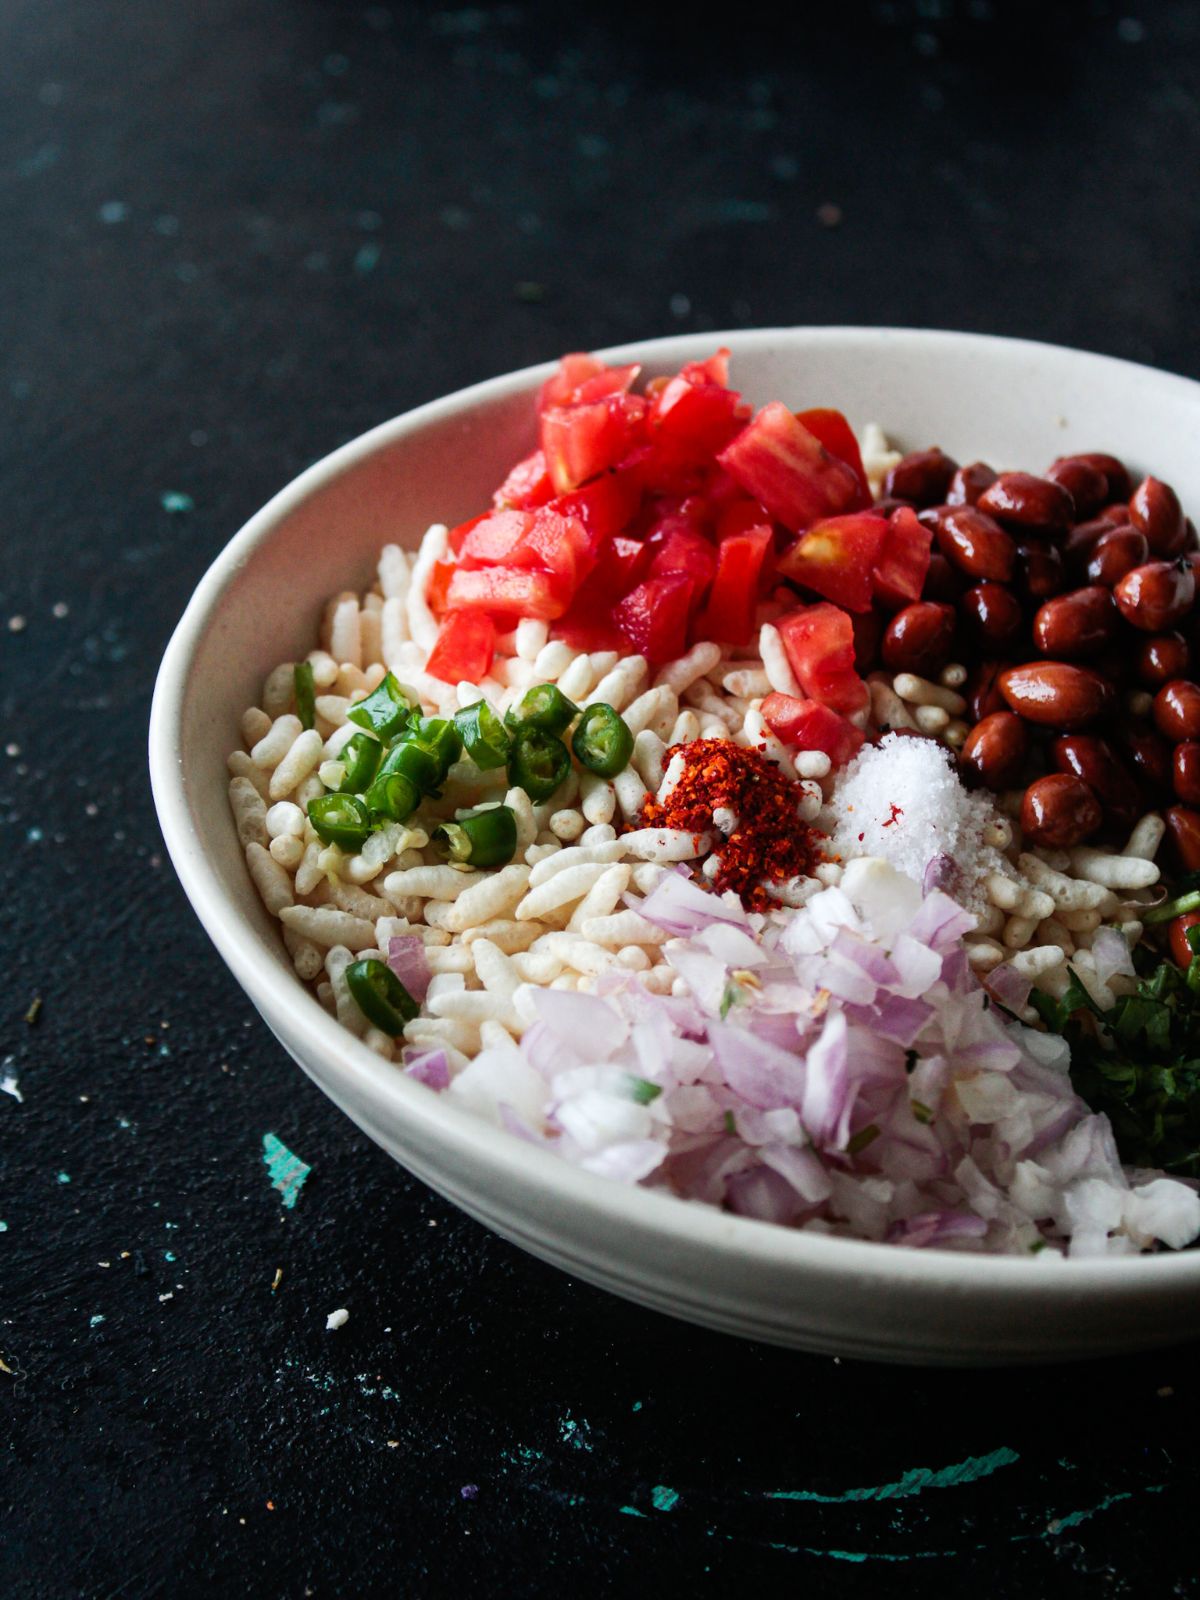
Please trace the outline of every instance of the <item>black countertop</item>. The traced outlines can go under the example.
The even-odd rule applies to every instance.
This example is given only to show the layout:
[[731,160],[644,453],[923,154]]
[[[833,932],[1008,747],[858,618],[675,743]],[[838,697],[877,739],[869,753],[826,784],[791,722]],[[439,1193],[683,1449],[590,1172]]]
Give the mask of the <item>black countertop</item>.
[[[796,322],[894,323],[979,329],[1077,344],[1200,375],[1199,17],[1195,5],[848,4],[783,24],[761,9],[705,25],[664,8],[515,5],[455,9],[292,0],[0,0],[0,531],[4,975],[0,1078],[0,1585],[7,1596],[263,1595],[673,1593],[742,1581],[825,1594],[1162,1595],[1195,1593],[1196,1348],[1070,1369],[951,1375],[840,1363],[734,1342],[628,1306],[520,1255],[410,1180],[311,1087],[278,1048],[208,944],[164,860],[144,772],[147,705],[160,652],[198,576],[243,520],[303,465],[376,421],[473,380],[567,350],[675,330]],[[283,1208],[262,1157],[270,1133],[312,1167],[295,1209]]]

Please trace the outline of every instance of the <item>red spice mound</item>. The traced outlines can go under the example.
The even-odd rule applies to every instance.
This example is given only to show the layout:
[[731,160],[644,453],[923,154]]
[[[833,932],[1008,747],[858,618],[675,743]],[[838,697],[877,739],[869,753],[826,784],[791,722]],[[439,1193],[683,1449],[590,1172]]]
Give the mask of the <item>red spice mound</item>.
[[692,831],[696,835],[713,832],[713,810],[726,807],[738,817],[737,827],[716,853],[721,864],[712,883],[718,892],[733,888],[748,910],[764,911],[777,904],[764,888],[764,881],[780,883],[799,875],[809,875],[820,856],[820,835],[797,814],[804,793],[799,782],[788,778],[760,752],[723,740],[700,740],[671,748],[667,758],[683,757],[684,773],[664,803],[648,799],[637,825]]

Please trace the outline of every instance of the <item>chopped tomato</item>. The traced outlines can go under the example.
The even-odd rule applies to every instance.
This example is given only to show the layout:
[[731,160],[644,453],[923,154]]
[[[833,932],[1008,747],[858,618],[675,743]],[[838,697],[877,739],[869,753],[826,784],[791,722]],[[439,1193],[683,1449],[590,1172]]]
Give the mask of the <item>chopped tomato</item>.
[[460,551],[466,538],[475,526],[493,514],[490,510],[467,520],[451,529],[448,535],[448,543],[452,551],[457,555]]
[[716,570],[706,607],[698,619],[694,631],[696,637],[734,644],[746,644],[753,637],[761,574],[773,541],[772,529],[767,525],[759,525],[723,539],[718,548]]
[[919,521],[914,509],[903,505],[892,512],[874,572],[874,591],[876,599],[889,610],[898,610],[920,598],[930,563],[932,532]]
[[493,619],[484,611],[455,610],[447,613],[442,622],[438,636],[426,666],[426,671],[432,676],[449,683],[465,681],[479,684],[490,669],[493,659],[496,631]]
[[794,545],[781,556],[778,566],[780,574],[852,611],[870,610],[873,593],[873,573],[888,527],[886,519],[879,514],[859,512],[821,520],[799,536]]
[[792,670],[805,695],[837,711],[846,713],[858,711],[867,703],[869,691],[855,669],[856,643],[851,617],[841,608],[826,602],[794,610],[776,622]]
[[433,612],[440,615],[446,608],[446,598],[451,580],[457,568],[455,563],[446,561],[434,562],[426,588],[426,598]]
[[558,370],[543,386],[539,394],[538,409],[540,413],[552,407],[586,403],[603,398],[607,395],[628,391],[641,368],[638,364],[609,368],[596,357],[587,353],[572,353],[560,358]]
[[840,514],[857,502],[860,486],[852,468],[830,454],[811,431],[798,421],[782,402],[771,402],[745,427],[719,455],[718,460],[746,491],[759,500],[773,517],[795,532],[823,518]]
[[566,598],[550,574],[533,570],[493,567],[476,570],[464,570],[461,566],[454,571],[447,595],[447,604],[450,609],[477,609],[508,616],[555,620],[566,610]]
[[728,443],[738,428],[735,413],[739,398],[735,391],[711,382],[695,383],[680,375],[669,382],[654,402],[650,415],[651,424],[663,438],[684,446],[699,460],[716,454]]
[[819,703],[773,692],[763,700],[762,717],[783,742],[798,749],[822,751],[828,755],[835,766],[843,765],[855,755],[865,741],[863,732],[838,713]]
[[653,552],[649,572],[651,578],[679,572],[688,578],[692,586],[690,604],[694,609],[703,598],[713,580],[717,565],[717,555],[710,541],[691,527],[674,525],[652,536],[647,542]]
[[555,491],[548,472],[544,453],[539,449],[518,463],[511,471],[493,496],[493,504],[500,509],[530,509],[544,504],[553,498]]
[[581,520],[597,550],[601,542],[625,529],[638,510],[640,486],[632,474],[618,471],[603,474],[582,488],[556,498],[548,509]]
[[459,560],[463,566],[471,568],[483,566],[514,563],[514,556],[534,524],[534,515],[528,511],[503,510],[486,514],[467,526],[467,530],[458,547]]
[[681,370],[681,376],[694,383],[712,383],[724,388],[728,387],[730,352],[727,347],[722,347],[703,362],[693,362],[685,363]]
[[855,435],[843,413],[835,409],[825,408],[813,408],[796,414],[797,420],[815,436],[829,453],[850,467],[854,473],[859,485],[858,503],[847,507],[848,511],[870,507],[873,499],[862,462],[860,449]]
[[613,608],[613,619],[635,651],[645,656],[652,663],[660,663],[682,655],[687,643],[687,629],[692,590],[692,582],[685,573],[671,572],[643,581]]
[[644,414],[645,400],[620,392],[589,402],[548,408],[541,415],[541,442],[554,488],[560,493],[574,489],[620,461],[629,453],[636,441],[637,428]]

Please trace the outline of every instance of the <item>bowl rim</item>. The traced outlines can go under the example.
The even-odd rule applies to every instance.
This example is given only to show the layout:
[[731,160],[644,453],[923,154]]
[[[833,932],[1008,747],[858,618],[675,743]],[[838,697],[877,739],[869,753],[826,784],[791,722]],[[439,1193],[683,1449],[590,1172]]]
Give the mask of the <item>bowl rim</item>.
[[[654,1235],[665,1249],[676,1243],[784,1274],[995,1291],[1077,1301],[1200,1284],[1200,1250],[1067,1260],[937,1250],[911,1250],[873,1241],[826,1235],[743,1217],[659,1190],[627,1185],[580,1169],[410,1079],[339,1025],[295,976],[266,955],[204,853],[189,810],[181,735],[186,692],[195,656],[224,598],[248,560],[293,510],[332,481],[396,440],[490,402],[535,389],[555,370],[556,361],[545,361],[480,381],[395,416],[348,441],[304,469],[248,520],[215,557],[195,589],[164,651],[154,689],[149,725],[149,764],[154,801],[167,849],[185,893],[220,954],[255,1006],[266,1016],[281,1012],[297,1015],[330,1077],[368,1107],[377,1126],[399,1121],[464,1164],[480,1163],[508,1184],[539,1189],[545,1197],[604,1223]],[[727,345],[734,356],[785,344],[800,349],[832,345],[909,347],[929,356],[950,345],[976,349],[981,359],[1001,353],[1040,360],[1064,358],[1151,378],[1193,404],[1200,400],[1200,385],[1184,376],[1115,357],[1032,340],[953,330],[832,325],[708,331],[627,342],[596,352],[610,361],[680,362]]]

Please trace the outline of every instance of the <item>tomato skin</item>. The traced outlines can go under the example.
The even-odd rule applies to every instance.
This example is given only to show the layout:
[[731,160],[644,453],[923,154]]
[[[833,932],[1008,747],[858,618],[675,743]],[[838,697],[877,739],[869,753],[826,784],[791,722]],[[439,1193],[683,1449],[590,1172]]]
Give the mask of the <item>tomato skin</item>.
[[873,594],[873,573],[888,529],[887,519],[876,513],[858,512],[822,520],[811,527],[779,558],[778,569],[780,574],[851,611],[864,612],[871,609]]
[[891,515],[874,571],[874,596],[887,610],[896,611],[921,598],[930,563],[932,532],[921,523],[912,507],[904,506],[896,509]]
[[753,638],[761,576],[773,543],[773,532],[769,525],[761,524],[724,538],[718,547],[716,569],[706,607],[693,626],[693,637],[734,644],[747,644]]
[[685,651],[692,590],[692,580],[683,572],[669,572],[660,576],[647,578],[613,607],[612,618],[635,652],[644,655],[649,663],[658,664],[681,655]]
[[713,355],[702,362],[693,362],[685,363],[681,370],[681,376],[693,383],[710,383],[728,389],[730,350],[726,347],[720,347]]
[[826,408],[814,408],[796,413],[797,420],[815,436],[829,453],[847,465],[854,472],[859,488],[857,503],[846,508],[850,510],[866,509],[871,506],[873,499],[863,465],[858,441],[844,414],[836,409]]
[[467,681],[479,684],[489,671],[493,660],[496,632],[493,618],[483,611],[451,610],[443,618],[438,636],[426,665],[426,670],[430,675],[448,683]]
[[638,364],[610,368],[590,353],[570,353],[560,359],[557,372],[543,385],[538,398],[539,414],[553,407],[582,404],[601,399],[608,395],[628,391],[640,371]]
[[493,496],[493,504],[499,509],[533,509],[552,500],[555,491],[547,467],[544,453],[539,449],[517,463]]
[[550,502],[548,509],[562,515],[577,518],[586,529],[596,552],[603,541],[622,532],[637,513],[641,495],[640,487],[631,474],[618,471],[603,474],[582,488],[557,497]]
[[540,419],[541,443],[553,485],[559,494],[575,489],[608,468],[617,465],[629,452],[635,442],[646,404],[642,398],[618,392],[593,401],[565,406],[553,406],[543,412]]
[[812,700],[804,700],[774,692],[764,699],[762,709],[764,720],[784,743],[799,749],[824,751],[836,767],[843,765],[855,755],[866,739],[863,732],[838,713]]
[[745,491],[760,501],[773,518],[795,533],[822,519],[843,513],[857,501],[861,489],[853,469],[830,454],[811,431],[798,421],[782,402],[770,402],[716,458]]
[[710,382],[696,384],[681,375],[670,380],[655,401],[649,415],[651,425],[663,440],[670,440],[685,448],[699,460],[704,460],[722,450],[738,429],[735,413],[739,397],[734,391]]
[[694,611],[709,589],[717,568],[717,553],[710,541],[690,526],[670,526],[661,534],[652,535],[647,542],[653,552],[648,575],[654,578],[676,573],[685,575],[691,584],[690,606]]
[[852,713],[861,710],[869,700],[869,690],[856,671],[856,641],[852,619],[842,608],[826,603],[820,603],[799,609],[777,620],[776,624],[795,677],[806,696],[840,713]]
[[446,597],[448,609],[482,610],[507,616],[528,617],[551,621],[561,616],[566,609],[567,599],[550,574],[533,570],[499,567],[465,570],[460,566],[454,572]]
[[531,512],[514,510],[502,510],[488,513],[466,526],[467,530],[458,547],[459,562],[466,569],[512,563],[515,554],[533,526],[534,518]]

